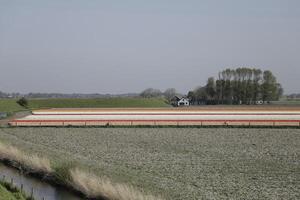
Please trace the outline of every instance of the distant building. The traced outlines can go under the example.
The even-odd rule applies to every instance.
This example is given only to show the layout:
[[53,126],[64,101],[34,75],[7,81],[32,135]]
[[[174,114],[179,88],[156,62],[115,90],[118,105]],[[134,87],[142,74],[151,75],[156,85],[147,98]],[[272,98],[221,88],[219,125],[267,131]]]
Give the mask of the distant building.
[[177,107],[178,106],[189,106],[190,104],[189,99],[186,97],[182,97],[177,95],[175,96],[171,99],[171,103],[172,105]]
[[265,102],[261,100],[258,100],[254,103],[257,105],[263,105],[264,103]]
[[7,113],[3,112],[0,112],[0,119],[5,118],[7,117]]

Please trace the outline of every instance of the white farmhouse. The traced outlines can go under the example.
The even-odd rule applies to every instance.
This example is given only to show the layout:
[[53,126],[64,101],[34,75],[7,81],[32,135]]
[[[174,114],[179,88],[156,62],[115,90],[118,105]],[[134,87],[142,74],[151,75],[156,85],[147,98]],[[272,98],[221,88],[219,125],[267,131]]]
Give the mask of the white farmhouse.
[[175,96],[171,99],[171,104],[174,106],[189,106],[190,104],[189,99],[187,97],[183,97]]

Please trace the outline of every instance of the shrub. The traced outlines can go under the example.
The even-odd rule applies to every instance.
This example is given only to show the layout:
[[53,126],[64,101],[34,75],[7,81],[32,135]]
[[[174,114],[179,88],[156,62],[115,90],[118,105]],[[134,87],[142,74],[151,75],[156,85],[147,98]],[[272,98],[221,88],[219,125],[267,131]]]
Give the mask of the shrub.
[[28,106],[28,101],[25,97],[23,97],[21,98],[16,102],[21,106],[27,108]]

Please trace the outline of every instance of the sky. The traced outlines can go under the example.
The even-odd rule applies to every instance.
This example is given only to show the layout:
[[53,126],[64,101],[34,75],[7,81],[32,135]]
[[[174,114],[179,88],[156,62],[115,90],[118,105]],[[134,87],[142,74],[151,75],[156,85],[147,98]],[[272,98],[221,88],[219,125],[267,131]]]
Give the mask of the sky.
[[32,92],[87,93],[108,93],[115,94],[120,93],[139,92],[148,87],[157,88],[163,90],[172,87],[183,93],[205,84],[208,77],[217,76],[218,72],[226,68],[249,67],[254,67],[272,71],[283,86],[286,94],[300,92],[300,0],[135,0],[0,0],[0,91],[25,93]]

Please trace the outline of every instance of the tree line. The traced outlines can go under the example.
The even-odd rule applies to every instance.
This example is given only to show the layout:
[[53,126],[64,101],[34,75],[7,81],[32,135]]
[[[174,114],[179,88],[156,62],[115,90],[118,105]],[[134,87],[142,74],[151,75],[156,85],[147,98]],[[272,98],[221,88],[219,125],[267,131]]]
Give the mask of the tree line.
[[280,83],[278,83],[276,78],[270,70],[262,71],[261,69],[251,68],[244,68],[230,69],[228,68],[218,73],[218,78],[216,79],[213,77],[208,78],[207,82],[205,86],[196,88],[195,90],[189,91],[188,96],[192,104],[198,105],[201,104],[256,104],[259,102],[263,102],[263,103],[279,99],[279,98],[283,93],[283,89]]
[[[213,77],[209,77],[205,86],[201,87],[198,87],[194,90],[188,92],[187,96],[190,100],[190,103],[195,105],[208,104],[250,104],[265,103],[271,101],[278,100],[283,94],[283,89],[280,83],[278,83],[276,78],[271,71],[267,70],[264,71],[260,69],[254,68],[244,68],[230,69],[228,68],[218,73],[217,80]],[[139,96],[146,98],[161,97],[165,97],[169,102],[174,96],[178,94],[175,88],[170,88],[163,92],[158,89],[148,88],[141,92]]]

